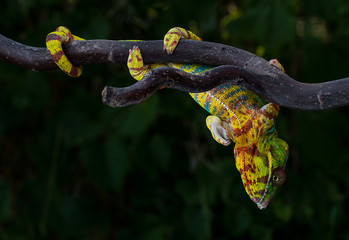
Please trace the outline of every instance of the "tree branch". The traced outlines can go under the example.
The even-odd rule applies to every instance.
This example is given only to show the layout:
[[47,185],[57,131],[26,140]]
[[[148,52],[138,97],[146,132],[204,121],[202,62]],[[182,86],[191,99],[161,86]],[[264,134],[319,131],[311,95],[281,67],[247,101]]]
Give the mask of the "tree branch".
[[267,101],[276,103],[282,106],[296,109],[307,110],[320,110],[334,108],[349,105],[349,99],[348,93],[349,87],[349,78],[346,78],[324,83],[312,84],[299,83],[281,72],[272,77],[270,75],[253,73],[242,67],[230,65],[226,65],[214,68],[200,75],[193,75],[180,70],[168,67],[157,68],[152,71],[140,81],[128,87],[123,88],[109,87],[105,87],[102,93],[102,98],[104,103],[112,107],[119,107],[141,103],[159,89],[164,87],[177,89],[186,92],[200,92],[207,91],[221,84],[231,82],[236,85],[243,87],[257,94]]
[[[288,76],[275,67],[269,65],[267,61],[249,52],[229,46],[210,42],[186,40],[181,40],[174,54],[168,55],[163,49],[163,44],[162,40],[148,41],[132,41],[91,40],[87,41],[76,41],[63,47],[67,57],[75,64],[108,63],[121,63],[126,64],[129,49],[136,45],[140,47],[145,64],[174,62],[206,64],[213,66],[219,66],[201,75],[191,75],[180,70],[166,67],[155,69],[141,81],[131,86],[123,88],[106,87],[103,91],[103,102],[110,106],[117,107],[142,102],[161,87],[173,88],[188,92],[197,92],[206,91],[223,83],[231,81],[235,84],[244,87],[265,99],[283,106],[297,109],[310,110],[326,109],[349,105],[349,78],[346,78],[328,82],[313,84],[309,84],[298,82]],[[57,69],[46,48],[31,47],[19,43],[0,35],[0,59],[10,62],[19,66],[38,71]]]

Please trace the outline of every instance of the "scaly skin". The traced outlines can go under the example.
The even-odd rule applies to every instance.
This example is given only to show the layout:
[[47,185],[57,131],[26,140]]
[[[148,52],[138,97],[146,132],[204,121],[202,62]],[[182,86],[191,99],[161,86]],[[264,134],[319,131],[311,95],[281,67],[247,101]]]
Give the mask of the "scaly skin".
[[46,38],[46,45],[49,52],[53,59],[60,69],[70,76],[75,77],[79,77],[82,73],[82,67],[73,65],[68,59],[64,53],[63,49],[62,48],[62,44],[70,43],[75,40],[85,40],[77,36],[71,34],[70,30],[65,27],[61,26],[56,29],[56,31],[49,33]]
[[[279,106],[272,103],[267,103],[256,95],[240,87],[230,84],[224,84],[209,91],[201,93],[190,93],[191,97],[212,115],[207,117],[206,122],[207,126],[211,132],[214,139],[225,146],[229,145],[231,141],[235,142],[234,153],[237,168],[240,172],[243,184],[246,191],[250,197],[257,205],[261,209],[266,208],[270,200],[278,187],[284,183],[286,176],[284,171],[286,164],[288,152],[288,147],[287,143],[277,137],[277,133],[274,127],[274,121],[278,114],[279,110]],[[212,68],[210,66],[191,64],[176,64],[176,63],[144,65],[141,53],[136,45],[130,52],[127,64],[132,77],[139,81],[152,69],[163,66],[168,66],[184,70],[186,72],[194,74],[200,74]],[[202,40],[193,33],[182,28],[171,28],[164,38],[164,49],[168,54],[172,54],[181,38],[196,40]],[[269,63],[283,71],[283,67],[277,60],[273,59]]]

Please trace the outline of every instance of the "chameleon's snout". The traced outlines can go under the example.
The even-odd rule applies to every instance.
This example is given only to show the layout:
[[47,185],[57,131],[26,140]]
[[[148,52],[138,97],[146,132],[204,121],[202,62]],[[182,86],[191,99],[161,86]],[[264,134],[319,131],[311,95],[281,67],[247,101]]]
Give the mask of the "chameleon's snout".
[[257,207],[262,210],[263,209],[265,209],[268,205],[271,199],[272,198],[262,199],[258,197],[254,197],[253,199],[252,197],[252,201],[256,203]]

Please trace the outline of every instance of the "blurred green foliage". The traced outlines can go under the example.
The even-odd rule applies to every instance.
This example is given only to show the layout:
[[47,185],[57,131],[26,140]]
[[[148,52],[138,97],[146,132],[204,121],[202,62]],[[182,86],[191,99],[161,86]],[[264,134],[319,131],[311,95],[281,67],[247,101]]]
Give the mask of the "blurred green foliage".
[[[290,144],[290,154],[287,170],[288,180],[276,195],[266,210],[260,211],[248,197],[244,190],[233,160],[233,147],[224,147],[214,142],[205,126],[206,113],[187,94],[171,90],[162,90],[141,105],[113,109],[102,104],[100,93],[104,85],[125,86],[134,82],[124,66],[106,64],[85,67],[82,77],[74,79],[59,71],[33,72],[1,61],[0,73],[0,238],[5,240],[40,239],[136,239],[143,240],[166,239],[259,239],[349,239],[348,207],[349,181],[349,116],[347,107],[332,110],[313,112],[282,109],[277,124],[278,134]],[[278,58],[290,76],[304,82],[321,82],[349,76],[349,3],[341,0],[285,0],[187,1],[151,0],[147,1],[113,0],[102,1],[56,0],[3,0],[1,5],[0,24],[1,34],[28,45],[44,46],[45,35],[60,25],[68,26],[74,34],[89,39],[161,39],[170,27],[179,26],[190,29],[206,40],[233,45],[257,54],[267,59]]]

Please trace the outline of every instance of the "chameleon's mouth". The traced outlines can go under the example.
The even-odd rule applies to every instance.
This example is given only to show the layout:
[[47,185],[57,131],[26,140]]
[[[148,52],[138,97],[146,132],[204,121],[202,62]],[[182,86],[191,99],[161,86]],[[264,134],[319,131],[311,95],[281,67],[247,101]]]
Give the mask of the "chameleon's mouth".
[[272,196],[267,197],[269,198],[265,198],[266,194],[267,194],[267,190],[269,183],[270,182],[268,182],[264,191],[264,194],[260,197],[256,197],[252,198],[252,201],[256,203],[258,208],[262,210],[263,209],[265,209],[268,205],[272,197]]
[[268,199],[255,197],[251,200],[256,203],[258,208],[262,210],[263,209],[265,209],[268,205],[271,199],[271,197],[267,198]]

